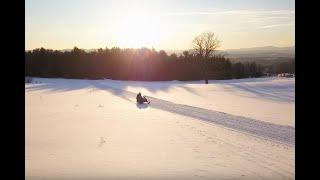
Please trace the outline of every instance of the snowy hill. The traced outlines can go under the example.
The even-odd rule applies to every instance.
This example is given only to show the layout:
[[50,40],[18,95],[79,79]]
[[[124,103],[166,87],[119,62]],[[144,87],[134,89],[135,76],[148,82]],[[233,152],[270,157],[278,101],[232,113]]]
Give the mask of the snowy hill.
[[[206,85],[201,81],[185,82],[174,81],[166,82],[146,82],[103,80],[81,80],[33,78],[38,83],[26,84],[26,175],[27,179],[51,178],[56,179],[67,178],[98,179],[219,179],[293,179],[295,166],[294,161],[295,130],[294,123],[295,81],[291,78],[268,78],[233,80],[215,80]],[[135,96],[139,91],[151,100],[151,105],[136,105]]]

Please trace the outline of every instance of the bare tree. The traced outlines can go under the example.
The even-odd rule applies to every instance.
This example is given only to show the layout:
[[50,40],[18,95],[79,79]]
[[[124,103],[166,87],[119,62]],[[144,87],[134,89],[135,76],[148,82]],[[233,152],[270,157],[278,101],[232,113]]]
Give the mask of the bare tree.
[[220,45],[220,42],[213,32],[203,32],[203,33],[195,37],[193,41],[193,50],[196,57],[203,61],[203,73],[206,85],[207,83],[208,85],[208,70],[207,66],[208,66],[206,62],[207,62],[209,58],[213,56],[216,50]]

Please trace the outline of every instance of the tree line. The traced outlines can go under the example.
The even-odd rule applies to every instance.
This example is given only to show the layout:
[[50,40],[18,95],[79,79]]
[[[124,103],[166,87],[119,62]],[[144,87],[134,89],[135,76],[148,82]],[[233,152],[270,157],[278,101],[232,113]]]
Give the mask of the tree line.
[[272,59],[256,58],[250,58],[244,59],[246,58],[236,59],[230,59],[230,62],[233,63],[241,62],[242,63],[252,62],[256,62],[256,64],[262,68],[264,73],[273,74],[287,73],[294,74],[295,72],[295,59],[291,57],[279,57],[277,58]]
[[265,72],[272,74],[288,73],[293,74],[295,73],[295,60],[291,59],[290,60],[281,62],[275,62],[270,65],[263,65],[262,63],[261,68],[262,66],[264,70],[265,68]]
[[134,49],[129,48],[125,49],[121,49],[117,47],[101,49],[102,48],[89,52],[75,47],[70,51],[62,51],[40,48],[25,52],[25,70],[26,76],[53,78],[99,79],[132,80],[150,81],[181,80],[225,79],[255,77],[262,76],[262,68],[254,62],[232,64],[229,59],[219,55],[213,55],[203,59],[197,54],[185,50],[181,55],[173,54],[169,55],[163,50],[157,51],[153,49],[144,48]]

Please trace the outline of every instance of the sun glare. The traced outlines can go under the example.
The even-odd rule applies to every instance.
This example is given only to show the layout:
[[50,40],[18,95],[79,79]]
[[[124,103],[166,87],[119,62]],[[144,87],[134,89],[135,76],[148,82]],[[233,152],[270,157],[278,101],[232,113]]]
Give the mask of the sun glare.
[[160,36],[161,31],[160,26],[160,22],[153,16],[147,13],[135,12],[131,13],[129,13],[124,16],[123,17],[119,22],[116,34],[117,42],[120,46],[125,47],[139,48],[140,47],[151,47],[153,46],[160,41],[161,41]]

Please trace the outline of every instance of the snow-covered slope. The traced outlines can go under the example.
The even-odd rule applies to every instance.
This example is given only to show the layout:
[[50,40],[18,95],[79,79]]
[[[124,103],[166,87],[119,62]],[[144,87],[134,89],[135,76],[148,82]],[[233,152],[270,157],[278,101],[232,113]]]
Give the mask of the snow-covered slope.
[[[200,82],[140,82],[101,80],[76,80],[35,78],[40,84],[26,84],[26,179],[39,179],[46,178],[59,179],[63,178],[69,179],[189,179],[294,179],[294,79],[280,79],[274,78],[252,79],[221,81],[210,81],[210,85],[205,85]],[[140,91],[151,99],[151,105],[137,105],[135,101],[135,94]]]
[[46,89],[52,91],[64,91],[88,88],[96,90],[102,90],[109,91],[118,96],[124,98],[125,91],[134,94],[140,92],[145,95],[180,104],[218,111],[238,116],[242,116],[276,124],[294,126],[295,118],[294,114],[295,110],[295,80],[292,78],[250,78],[252,79],[228,80],[212,80],[207,86],[203,81],[181,82],[177,81],[159,82],[120,81],[108,80],[88,80],[46,79],[41,79],[42,84],[36,87],[31,87],[34,89]]

